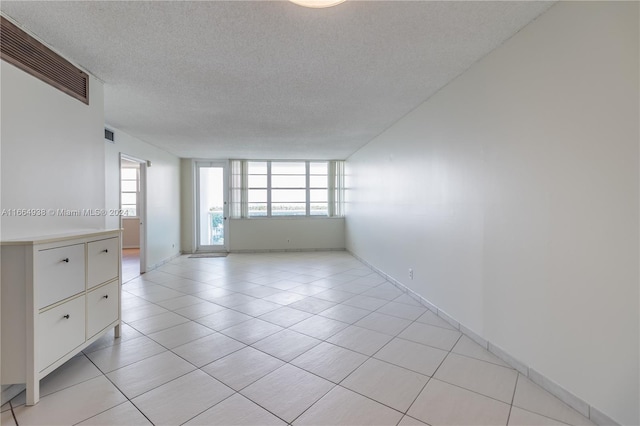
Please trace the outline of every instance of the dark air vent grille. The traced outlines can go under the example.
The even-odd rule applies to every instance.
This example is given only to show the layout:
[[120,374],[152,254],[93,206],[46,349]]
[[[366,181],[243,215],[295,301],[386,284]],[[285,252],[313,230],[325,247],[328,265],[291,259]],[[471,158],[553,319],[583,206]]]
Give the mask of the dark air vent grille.
[[114,142],[114,132],[109,130],[105,128],[104,130],[105,132],[105,139],[110,140],[108,141]]
[[5,18],[1,17],[0,45],[1,58],[58,89],[83,102],[88,104],[89,79],[87,74],[83,72],[47,47],[29,35]]

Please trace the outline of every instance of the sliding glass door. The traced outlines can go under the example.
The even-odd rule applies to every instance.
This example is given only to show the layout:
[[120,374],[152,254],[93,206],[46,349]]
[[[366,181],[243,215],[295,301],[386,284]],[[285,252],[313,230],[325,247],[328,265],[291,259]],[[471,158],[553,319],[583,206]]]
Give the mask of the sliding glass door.
[[212,251],[228,251],[228,228],[227,175],[225,162],[196,162],[196,215],[197,251],[203,252]]

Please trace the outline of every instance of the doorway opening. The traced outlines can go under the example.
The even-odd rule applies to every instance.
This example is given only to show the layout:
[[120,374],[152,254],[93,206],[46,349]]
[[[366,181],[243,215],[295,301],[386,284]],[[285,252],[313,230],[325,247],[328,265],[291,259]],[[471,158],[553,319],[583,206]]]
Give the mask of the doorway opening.
[[146,161],[121,154],[120,159],[120,209],[122,213],[120,217],[120,226],[123,231],[122,236],[122,282],[125,283],[146,272],[146,263],[145,258],[146,240],[145,236],[146,210]]

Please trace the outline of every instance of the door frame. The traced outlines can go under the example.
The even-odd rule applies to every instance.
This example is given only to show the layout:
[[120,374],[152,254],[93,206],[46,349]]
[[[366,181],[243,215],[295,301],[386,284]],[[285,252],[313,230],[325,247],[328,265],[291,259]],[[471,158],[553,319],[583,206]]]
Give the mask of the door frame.
[[[118,194],[120,210],[122,210],[122,175],[122,160],[139,163],[139,183],[138,216],[140,223],[139,229],[140,252],[139,250],[140,264],[140,275],[147,272],[147,212],[147,168],[148,164],[146,160],[143,160],[127,154],[120,152],[119,159],[119,180],[118,184],[119,190]],[[120,215],[120,229],[123,229],[123,217]]]
[[[194,206],[195,206],[194,217],[195,224],[194,229],[195,233],[194,244],[196,253],[219,252],[229,252],[229,196],[229,179],[228,175],[229,165],[227,160],[194,160]],[[202,167],[221,167],[223,171],[223,207],[224,229],[224,245],[202,245],[200,241],[200,188],[199,169]]]

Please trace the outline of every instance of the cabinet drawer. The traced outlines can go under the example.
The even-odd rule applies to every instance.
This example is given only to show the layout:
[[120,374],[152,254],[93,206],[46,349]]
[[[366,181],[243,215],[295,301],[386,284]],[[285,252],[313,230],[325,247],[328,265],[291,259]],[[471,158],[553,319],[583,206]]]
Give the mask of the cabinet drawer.
[[119,270],[119,238],[111,238],[103,240],[88,243],[88,287],[90,288],[117,278]]
[[40,340],[37,354],[38,366],[38,371],[41,371],[77,347],[84,343],[85,339],[85,296],[80,296],[53,308],[39,314],[38,317],[38,333]]
[[87,295],[87,340],[105,328],[114,321],[118,319],[119,291],[119,282],[115,281],[90,291]]
[[40,309],[79,293],[85,291],[85,253],[84,244],[77,244],[68,246],[60,247],[38,251],[35,264],[37,279],[36,277],[38,299],[37,300],[37,307]]

